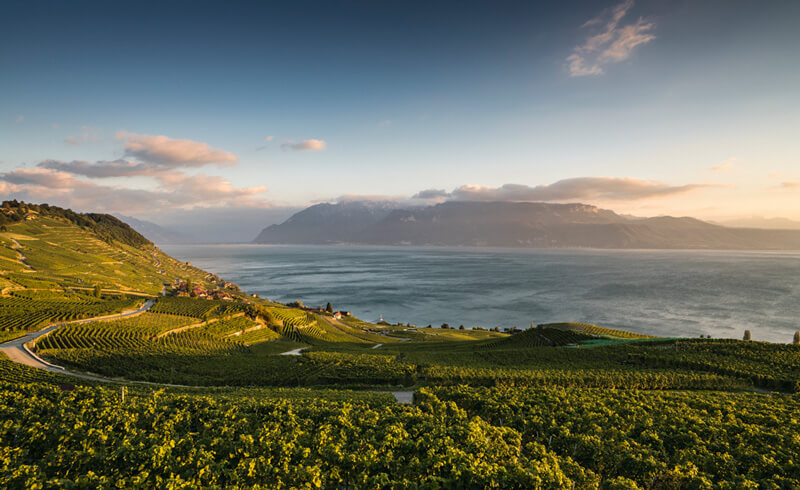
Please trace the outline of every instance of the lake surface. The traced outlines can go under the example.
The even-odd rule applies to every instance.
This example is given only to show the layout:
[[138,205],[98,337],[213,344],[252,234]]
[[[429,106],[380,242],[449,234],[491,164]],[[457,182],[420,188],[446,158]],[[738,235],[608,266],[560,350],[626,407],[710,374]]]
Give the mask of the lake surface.
[[200,245],[172,245],[163,247],[167,253],[239,284],[245,291],[283,302],[299,300],[309,306],[325,305],[329,300],[336,309],[349,310],[362,319],[373,321],[381,316],[388,321],[425,325],[527,327],[533,322],[577,321],[657,335],[694,337],[704,334],[728,338],[741,338],[745,329],[750,329],[754,340],[790,342],[794,332],[800,328],[800,253],[705,251],[642,251],[540,250],[340,246]]

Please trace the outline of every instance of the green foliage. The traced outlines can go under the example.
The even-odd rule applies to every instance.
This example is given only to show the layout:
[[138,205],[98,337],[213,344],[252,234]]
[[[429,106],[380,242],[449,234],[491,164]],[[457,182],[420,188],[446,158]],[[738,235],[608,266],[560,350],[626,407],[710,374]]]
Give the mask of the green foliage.
[[651,344],[642,344],[627,350],[628,359],[626,363],[637,368],[684,369],[700,372],[707,372],[747,380],[755,386],[775,390],[800,392],[800,346],[759,342],[749,342],[730,340],[696,340],[695,339]]
[[539,346],[562,346],[574,344],[593,339],[594,337],[582,333],[554,328],[540,328],[538,329],[528,329],[519,333],[515,333],[510,337],[497,341],[490,346],[496,348],[511,346],[512,347]]
[[308,487],[411,488],[570,487],[573,481],[583,486],[593,481],[593,476],[534,442],[522,448],[520,434],[512,429],[493,426],[479,419],[473,419],[455,405],[432,400],[418,407],[405,407],[386,401],[265,398],[260,396],[231,398],[224,396],[132,391],[123,404],[118,389],[101,387],[65,392],[43,385],[1,383],[0,412],[6,423],[0,426],[0,484],[6,487],[34,488],[41,486],[123,487],[250,487],[259,484],[271,488]]
[[134,307],[142,299],[122,296],[113,297],[105,300],[98,299],[88,295],[78,294],[70,294],[59,298],[34,299],[20,295],[16,295],[0,299],[0,330],[5,331],[17,330],[26,331],[34,330],[51,323],[64,322],[115,313]]
[[[550,388],[540,389],[501,388],[479,389],[463,387],[422,389],[417,398],[453,402],[473,416],[480,417],[491,424],[513,428],[521,433],[523,445],[539,442],[562,458],[569,458],[585,469],[608,481],[608,488],[707,488],[712,481],[717,488],[794,488],[800,485],[800,447],[796,435],[800,429],[800,398],[793,396],[767,396],[750,393],[619,391]],[[619,486],[629,480],[629,486]]]
[[229,315],[244,311],[245,306],[240,304],[233,304],[229,302],[218,300],[198,300],[190,298],[180,297],[160,297],[151,311],[155,313],[159,313],[192,317],[201,319],[207,317]]
[[607,337],[627,339],[638,339],[655,338],[652,336],[636,333],[623,330],[601,327],[592,324],[572,322],[565,322],[561,323],[552,323],[539,325],[540,328],[568,330],[595,337]]

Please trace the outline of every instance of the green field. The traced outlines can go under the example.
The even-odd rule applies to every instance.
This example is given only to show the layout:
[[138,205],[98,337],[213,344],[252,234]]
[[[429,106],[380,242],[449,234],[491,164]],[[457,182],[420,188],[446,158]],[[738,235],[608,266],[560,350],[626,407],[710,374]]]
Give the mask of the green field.
[[[59,324],[28,346],[46,361],[66,368],[66,372],[51,372],[17,364],[0,352],[0,461],[0,486],[5,488],[64,487],[197,487],[458,488],[800,488],[800,346],[715,339],[659,338],[587,324],[555,323],[511,334],[478,330],[371,324],[351,316],[338,320],[323,312],[291,307],[247,295],[212,274],[172,259],[125,225],[105,215],[81,215],[50,207],[3,203],[0,220],[0,342]],[[177,296],[181,282],[226,295],[224,299]],[[415,391],[413,406],[400,405],[386,391]],[[130,316],[102,319],[141,306],[147,298],[155,301],[150,310]],[[68,373],[93,373],[106,383],[72,376]]]

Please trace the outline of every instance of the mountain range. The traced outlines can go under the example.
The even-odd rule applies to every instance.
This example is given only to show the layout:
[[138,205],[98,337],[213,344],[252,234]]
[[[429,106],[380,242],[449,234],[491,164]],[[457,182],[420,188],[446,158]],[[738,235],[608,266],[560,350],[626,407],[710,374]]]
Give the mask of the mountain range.
[[586,204],[560,204],[536,202],[480,202],[452,201],[430,206],[407,207],[391,202],[356,201],[331,204],[317,204],[298,212],[282,223],[269,226],[262,231],[253,242],[268,244],[347,244],[552,248],[657,249],[691,249],[800,250],[800,231],[726,227],[687,217],[670,217],[634,218]]

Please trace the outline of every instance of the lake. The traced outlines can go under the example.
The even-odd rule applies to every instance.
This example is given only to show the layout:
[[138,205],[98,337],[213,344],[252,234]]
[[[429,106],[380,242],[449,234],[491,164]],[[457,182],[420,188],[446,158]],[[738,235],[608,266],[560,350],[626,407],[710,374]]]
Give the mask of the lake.
[[298,300],[311,307],[331,302],[336,309],[349,311],[363,319],[426,325],[526,327],[533,323],[576,321],[664,336],[696,337],[704,333],[721,338],[741,338],[745,329],[751,330],[753,339],[788,343],[800,326],[800,253],[783,253],[724,251],[641,251],[496,249],[411,247],[234,245],[169,245],[162,248],[176,259],[185,260],[240,285],[244,291],[282,302]]

